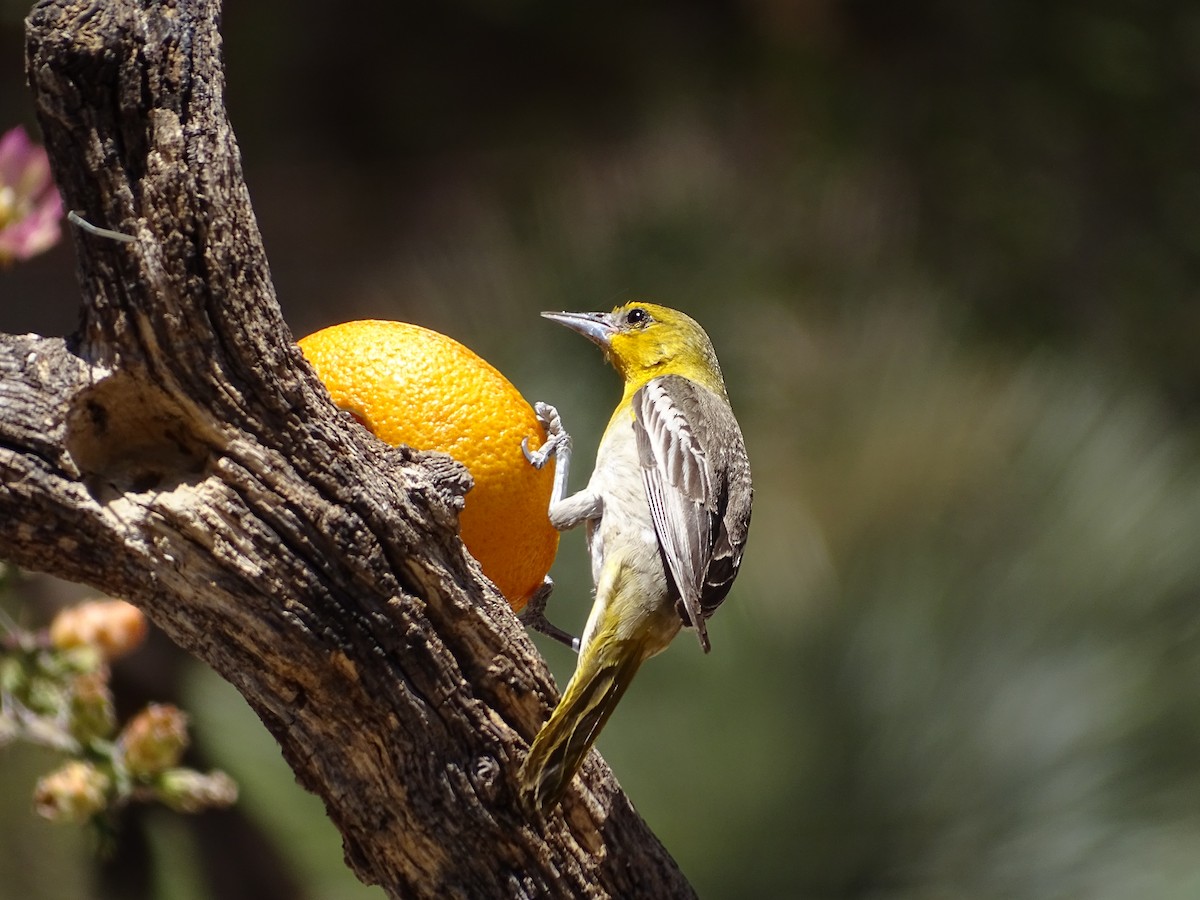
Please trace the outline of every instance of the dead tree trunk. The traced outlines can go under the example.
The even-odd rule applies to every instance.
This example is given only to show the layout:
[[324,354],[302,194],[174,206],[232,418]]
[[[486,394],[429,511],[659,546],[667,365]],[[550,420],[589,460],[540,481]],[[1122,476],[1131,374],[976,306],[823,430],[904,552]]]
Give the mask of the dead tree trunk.
[[57,180],[68,206],[92,223],[134,236],[130,244],[75,229],[82,304],[80,331],[68,339],[0,335],[0,555],[20,565],[86,583],[138,603],[175,641],[207,662],[240,690],[281,745],[300,782],[323,798],[355,873],[397,897],[692,896],[692,890],[594,755],[562,810],[545,821],[530,820],[515,804],[514,770],[555,694],[547,670],[503,600],[484,579],[456,536],[457,510],[470,480],[448,457],[391,449],[343,422],[294,346],[277,304],[223,103],[218,0],[43,0],[27,18],[27,71]]

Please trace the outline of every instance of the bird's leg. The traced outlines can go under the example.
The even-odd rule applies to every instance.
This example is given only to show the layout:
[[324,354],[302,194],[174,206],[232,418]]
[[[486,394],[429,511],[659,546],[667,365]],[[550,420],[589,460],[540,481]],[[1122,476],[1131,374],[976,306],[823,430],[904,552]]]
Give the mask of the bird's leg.
[[[566,490],[571,452],[571,438],[562,425],[561,418],[554,406],[539,401],[534,406],[538,419],[547,432],[547,441],[536,451],[530,451],[527,438],[523,439],[521,447],[526,458],[536,469],[542,469],[552,456],[556,458],[555,476],[550,503],[551,509],[562,500]],[[518,616],[525,626],[540,632],[578,652],[580,640],[549,621],[545,614],[545,608],[553,588],[553,580],[547,575]]]
[[553,587],[553,580],[547,575],[542,585],[535,591],[522,611],[517,616],[526,627],[537,631],[571,648],[574,652],[578,652],[580,647],[580,639],[574,636],[550,622],[545,615],[545,608]]
[[522,451],[529,462],[540,471],[552,456],[556,458],[555,476],[550,505],[552,506],[563,499],[566,492],[572,445],[571,437],[562,424],[560,415],[553,405],[538,401],[534,407],[538,420],[546,430],[548,440],[536,451],[530,451],[527,436],[522,442]]
[[529,451],[527,438],[522,441],[522,450],[531,464],[540,469],[552,455],[557,458],[555,477],[548,512],[551,523],[558,531],[568,530],[590,519],[598,519],[602,513],[603,501],[599,495],[586,489],[580,491],[568,498],[566,494],[571,452],[571,438],[563,427],[557,410],[549,404],[537,402],[535,408],[538,418],[546,429],[548,436],[546,443],[537,451]]

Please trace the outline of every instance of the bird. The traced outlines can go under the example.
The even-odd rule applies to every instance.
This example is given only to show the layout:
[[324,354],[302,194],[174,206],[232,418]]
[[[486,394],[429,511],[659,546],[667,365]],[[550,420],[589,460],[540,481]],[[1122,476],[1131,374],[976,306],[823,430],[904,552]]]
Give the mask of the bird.
[[556,456],[555,482],[548,511],[551,523],[561,531],[585,524],[595,596],[579,645],[576,668],[559,702],[535,738],[517,776],[521,799],[531,808],[545,815],[560,801],[583,760],[644,661],[664,650],[684,626],[694,629],[705,654],[711,649],[707,620],[726,597],[739,570],[748,533],[753,495],[750,467],[742,431],[734,415],[710,338],[695,320],[681,311],[645,302],[627,302],[606,313],[542,312],[542,316],[576,331],[599,346],[624,381],[623,394],[600,441],[593,472],[584,490],[565,496],[572,442],[555,407],[540,402],[534,407],[549,436],[536,452],[522,446],[532,465],[539,466]]

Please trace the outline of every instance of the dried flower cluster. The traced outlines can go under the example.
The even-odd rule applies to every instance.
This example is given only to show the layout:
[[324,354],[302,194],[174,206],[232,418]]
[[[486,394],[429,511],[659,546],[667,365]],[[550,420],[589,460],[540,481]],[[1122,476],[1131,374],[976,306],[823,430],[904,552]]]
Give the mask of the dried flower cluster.
[[0,745],[20,739],[58,750],[70,759],[38,781],[34,794],[34,810],[49,820],[73,824],[99,820],[128,802],[156,800],[181,813],[231,805],[237,798],[237,785],[223,772],[202,773],[179,765],[189,742],[187,717],[178,707],[151,703],[119,729],[109,682],[109,662],[136,649],[146,637],[147,625],[141,611],[124,601],[103,599],[83,603],[60,612],[46,633],[32,633],[0,621]]

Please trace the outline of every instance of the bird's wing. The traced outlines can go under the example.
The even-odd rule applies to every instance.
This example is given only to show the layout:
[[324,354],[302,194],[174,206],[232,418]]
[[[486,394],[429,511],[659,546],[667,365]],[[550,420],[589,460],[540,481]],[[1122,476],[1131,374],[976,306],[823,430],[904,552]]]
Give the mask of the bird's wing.
[[[749,478],[741,432],[726,401],[680,375],[653,379],[633,395],[634,427],[648,502],[665,563],[679,593],[688,622],[697,629],[702,647],[709,649],[705,620],[725,596],[738,567],[749,514]],[[738,503],[731,530],[727,515],[731,498]]]

